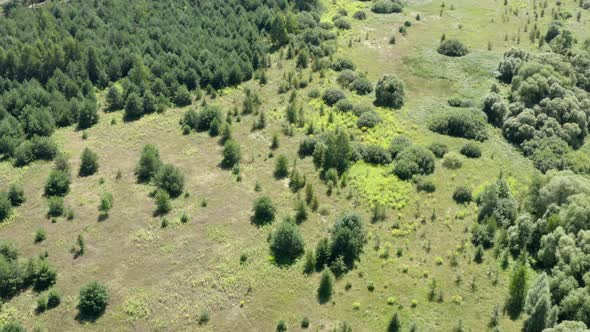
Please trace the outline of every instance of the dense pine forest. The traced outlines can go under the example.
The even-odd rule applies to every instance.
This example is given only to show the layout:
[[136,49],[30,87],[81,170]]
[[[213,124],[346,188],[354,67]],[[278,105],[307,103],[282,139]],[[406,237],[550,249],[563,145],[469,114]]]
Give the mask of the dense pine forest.
[[420,0],[116,0],[28,1],[13,0],[0,2],[0,331],[231,331],[483,331],[590,332],[590,64],[590,2],[583,0]]

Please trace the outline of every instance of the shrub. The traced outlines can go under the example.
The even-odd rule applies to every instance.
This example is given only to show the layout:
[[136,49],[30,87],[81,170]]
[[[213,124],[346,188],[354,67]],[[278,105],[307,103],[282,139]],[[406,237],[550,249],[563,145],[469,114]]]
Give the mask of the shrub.
[[391,75],[384,75],[378,82],[375,89],[376,99],[376,104],[378,105],[395,108],[399,108],[403,105],[405,98],[405,94],[404,85],[402,81],[396,77]]
[[180,169],[172,165],[168,164],[162,166],[157,173],[154,178],[154,182],[157,187],[165,191],[173,198],[180,196],[182,194],[184,187],[184,177]]
[[55,290],[53,289],[48,292],[47,303],[47,307],[50,309],[57,307],[61,302],[61,297],[59,293]]
[[340,86],[344,87],[348,87],[358,76],[354,71],[349,69],[346,69],[341,71],[338,75],[336,80]]
[[432,151],[436,158],[443,158],[448,151],[449,150],[447,146],[448,145],[446,145],[442,143],[434,143],[429,146],[429,149]]
[[361,10],[358,10],[360,11],[355,12],[352,17],[355,19],[360,20],[365,20],[367,16],[365,12]]
[[62,197],[58,196],[50,196],[48,199],[48,215],[52,217],[58,217],[63,215],[64,213],[64,202]]
[[449,153],[445,158],[442,165],[446,168],[451,169],[458,169],[462,167],[462,162],[460,156],[454,153]]
[[335,105],[338,101],[346,98],[345,94],[341,90],[333,88],[328,88],[330,89],[325,90],[322,96],[323,101],[328,105],[331,106]]
[[108,215],[108,211],[109,212],[113,205],[113,197],[111,193],[107,192],[103,192],[100,197],[99,211],[105,215]]
[[462,99],[461,97],[457,96],[453,96],[449,98],[447,102],[449,106],[454,107],[465,108],[474,106],[473,105],[473,104],[470,100]]
[[160,159],[160,155],[158,149],[154,145],[148,144],[142,148],[141,156],[135,169],[135,173],[138,182],[142,183],[151,181],[155,175],[158,171],[162,163]]
[[370,94],[373,90],[373,86],[372,84],[367,78],[363,77],[357,77],[350,85],[350,89],[360,95],[365,95]]
[[50,174],[47,180],[45,187],[44,192],[46,196],[65,196],[69,192],[70,178],[65,172],[61,171],[53,170]]
[[436,187],[433,181],[429,179],[421,178],[416,182],[416,184],[417,190],[429,193],[435,192],[436,188]]
[[44,312],[47,308],[47,299],[46,297],[42,295],[37,298],[37,305],[36,310],[39,314],[40,313]]
[[398,13],[402,12],[403,8],[400,2],[389,0],[378,0],[371,6],[371,11],[375,13],[382,14]]
[[347,19],[343,18],[339,18],[335,20],[334,21],[334,26],[339,29],[346,30],[347,30],[351,29],[351,25],[349,21]]
[[374,111],[368,111],[370,112],[365,112],[360,115],[357,121],[357,127],[360,128],[373,128],[382,122],[382,120],[378,113]]
[[103,285],[95,281],[94,281],[87,284],[81,288],[79,295],[79,299],[78,308],[81,315],[88,317],[98,317],[104,313],[108,304],[109,300],[109,294],[107,288]]
[[459,41],[455,39],[446,39],[441,42],[437,50],[440,54],[453,57],[459,57],[467,55],[469,52],[466,46],[465,46]]
[[352,111],[353,107],[353,104],[347,99],[340,99],[335,105],[336,109],[341,112],[348,112]]
[[11,184],[8,193],[8,197],[12,206],[19,206],[23,203],[25,202],[24,190],[20,184]]
[[299,224],[307,220],[308,215],[307,214],[307,208],[302,200],[298,200],[296,205],[295,208],[295,221]]
[[386,165],[391,163],[391,154],[387,150],[380,146],[376,145],[359,145],[356,152],[360,154],[359,158],[370,164],[382,165]]
[[352,111],[355,115],[359,117],[364,113],[372,111],[374,111],[374,107],[368,104],[358,104],[353,106],[353,110]]
[[286,156],[284,155],[279,155],[276,161],[275,166],[274,174],[275,178],[280,179],[282,179],[288,176],[289,171],[288,160]]
[[156,191],[155,197],[156,209],[155,214],[160,215],[165,214],[169,212],[171,208],[170,199],[170,195],[164,190],[160,189]]
[[210,320],[210,316],[208,311],[204,310],[199,314],[198,320],[198,324],[200,325],[204,325],[207,324]]
[[48,263],[45,259],[41,259],[38,263],[34,270],[32,278],[34,290],[38,292],[45,290],[51,286],[55,284],[57,277],[57,270]]
[[9,198],[7,194],[2,192],[0,192],[0,222],[2,222],[9,218],[12,213],[12,206]]
[[411,142],[406,136],[400,135],[392,139],[392,140],[388,149],[391,154],[392,158],[396,158],[399,154],[407,148],[411,146]]
[[253,208],[253,213],[252,222],[257,225],[262,225],[271,223],[275,220],[276,209],[273,204],[271,199],[266,196],[262,196],[254,201]]
[[471,188],[464,186],[459,186],[454,190],[453,195],[453,199],[458,203],[462,203],[460,204],[471,202],[472,198],[472,192]]
[[487,139],[487,133],[485,128],[486,124],[485,118],[481,112],[468,111],[462,110],[453,110],[435,117],[429,125],[429,129],[437,133],[456,137],[460,137],[482,141]]
[[461,148],[460,153],[464,155],[469,158],[479,158],[481,155],[481,150],[479,146],[479,145],[470,142],[466,144]]
[[284,264],[290,264],[304,253],[304,243],[303,238],[296,224],[290,219],[288,218],[279,224],[275,231],[271,234],[270,243],[270,248],[276,262],[281,265]]
[[46,238],[46,231],[42,228],[40,228],[35,232],[34,243],[38,243],[43,242]]
[[417,146],[413,146],[402,151],[396,158],[396,164],[394,168],[394,174],[401,179],[406,180],[411,178],[415,175],[424,174],[422,175],[434,173],[435,162],[435,158],[433,154],[430,150]]
[[309,327],[310,323],[310,321],[308,317],[304,317],[301,322],[301,328],[306,329]]
[[234,139],[230,139],[225,142],[223,152],[223,158],[221,162],[221,166],[226,169],[231,168],[236,165],[239,164],[241,157],[240,147],[238,143]]
[[98,170],[99,167],[98,162],[98,157],[96,153],[85,147],[81,156],[81,163],[78,175],[84,177],[89,176],[95,174]]
[[354,71],[356,68],[356,66],[351,60],[343,58],[338,58],[332,63],[331,68],[336,71],[341,71],[347,69]]
[[331,273],[326,268],[322,274],[320,280],[320,284],[317,290],[317,294],[318,300],[321,304],[325,303],[329,301],[331,297],[333,289],[333,280]]
[[283,320],[279,320],[278,324],[277,322],[276,332],[286,332],[288,328],[286,322]]

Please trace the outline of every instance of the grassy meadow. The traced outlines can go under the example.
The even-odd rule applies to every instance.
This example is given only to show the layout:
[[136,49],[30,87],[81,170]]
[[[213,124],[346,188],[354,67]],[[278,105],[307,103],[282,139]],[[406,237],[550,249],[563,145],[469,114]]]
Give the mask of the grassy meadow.
[[[35,311],[37,293],[27,290],[1,306],[0,322],[15,318],[30,330],[38,326],[42,331],[274,331],[279,320],[285,320],[290,330],[299,330],[302,317],[309,317],[311,331],[329,331],[345,321],[356,331],[383,331],[395,311],[399,312],[404,330],[414,321],[420,331],[450,331],[461,322],[468,331],[485,331],[493,308],[505,302],[509,270],[503,270],[488,249],[481,265],[474,262],[469,230],[477,215],[477,206],[455,204],[451,195],[458,185],[469,185],[476,192],[503,172],[517,194],[524,194],[535,167],[502,137],[500,130],[488,126],[490,138],[481,144],[483,155],[478,159],[463,158],[463,167],[458,170],[446,169],[439,158],[432,178],[437,188],[433,194],[417,193],[415,186],[392,175],[390,167],[355,163],[348,173],[348,185],[328,195],[326,186],[319,178],[310,158],[298,159],[297,148],[306,131],[300,127],[292,137],[284,135],[284,115],[289,96],[276,91],[284,72],[295,69],[295,62],[273,55],[266,86],[252,81],[223,91],[218,98],[206,100],[227,110],[241,106],[245,88],[259,91],[268,122],[264,130],[251,131],[256,115],[243,116],[233,126],[233,135],[242,147],[240,177],[220,168],[222,145],[206,133],[183,135],[179,122],[186,108],[199,107],[201,100],[184,109],[169,109],[163,114],[150,114],[134,122],[124,122],[121,112],[101,113],[98,125],[86,130],[87,138],[72,127],[59,129],[53,136],[69,158],[73,171],[78,169],[81,151],[87,147],[99,154],[100,169],[93,177],[74,177],[65,204],[75,212],[74,220],[46,218],[47,203],[42,190],[52,164],[40,161],[19,169],[0,161],[0,189],[21,181],[27,200],[0,229],[0,238],[14,241],[25,257],[48,252],[48,260],[59,269],[56,287],[62,294],[62,305],[39,315]],[[406,104],[399,110],[376,108],[384,122],[372,129],[356,129],[356,117],[326,107],[326,115],[320,116],[321,100],[308,97],[308,90],[336,87],[336,73],[328,70],[324,78],[306,68],[299,75],[313,78],[309,86],[298,91],[298,99],[317,128],[348,127],[358,141],[387,146],[392,138],[403,134],[422,147],[441,141],[456,153],[468,140],[436,134],[427,129],[431,117],[449,109],[447,98],[457,95],[478,104],[494,82],[499,59],[512,46],[535,50],[523,29],[526,11],[532,9],[533,1],[510,1],[506,8],[500,0],[445,0],[441,17],[441,1],[411,0],[401,14],[378,15],[370,11],[371,2],[347,0],[324,1],[323,21],[330,21],[338,9],[345,8],[350,15],[361,8],[367,12],[367,20],[351,20],[353,29],[339,32],[337,57],[349,58],[374,84],[383,74],[396,74],[406,85]],[[275,180],[273,174],[276,155],[285,154],[313,185],[319,200],[319,210],[300,226],[307,248],[314,248],[342,212],[355,210],[365,219],[369,238],[357,267],[336,281],[332,301],[319,305],[315,295],[321,274],[303,275],[303,257],[290,267],[279,267],[272,262],[267,239],[274,226],[257,227],[249,222],[253,200],[262,194],[272,197],[280,219],[294,211],[297,196],[288,189],[288,180]],[[184,174],[186,194],[174,200],[168,228],[160,228],[162,217],[153,216],[152,186],[136,183],[134,169],[144,144],[155,143],[163,161],[178,166]],[[105,314],[94,323],[76,320],[78,289],[92,279],[108,286],[112,298]],[[471,50],[467,57],[446,58],[435,51],[443,34],[461,39]],[[570,18],[568,26],[580,40],[590,36],[590,12],[585,11],[579,23]],[[115,202],[106,220],[98,216],[100,193],[111,192]],[[387,220],[370,224],[372,206],[377,203],[388,205]],[[80,233],[86,238],[87,249],[84,255],[75,259],[70,251]],[[504,331],[517,331],[523,322],[502,316],[500,325]],[[538,24],[543,32],[551,21],[550,11],[557,6],[552,0]],[[427,294],[434,279],[443,301],[428,301]],[[346,92],[352,102],[372,103],[375,95],[359,96]],[[47,240],[35,245],[33,236],[38,228],[47,230]],[[269,148],[273,134],[279,133],[280,147],[272,152]],[[576,2],[566,0],[561,6],[575,14]],[[412,23],[404,37],[397,30],[406,20]],[[198,324],[202,311],[211,314],[208,324]],[[182,212],[191,216],[187,224],[179,222]],[[458,257],[457,267],[450,264],[454,254]],[[103,91],[98,102],[105,104]],[[257,182],[263,191],[254,191]],[[331,112],[335,121],[327,122]]]

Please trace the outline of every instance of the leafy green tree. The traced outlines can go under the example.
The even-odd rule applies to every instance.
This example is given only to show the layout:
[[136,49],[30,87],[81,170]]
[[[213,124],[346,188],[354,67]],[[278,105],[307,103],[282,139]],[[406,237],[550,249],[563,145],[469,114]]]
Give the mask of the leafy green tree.
[[303,238],[297,226],[290,218],[286,218],[283,222],[282,221],[271,235],[270,244],[270,248],[275,260],[279,264],[290,264],[304,253],[304,243]]
[[87,317],[94,318],[101,316],[104,312],[109,302],[109,295],[107,287],[95,281],[93,281],[83,286],[80,290],[78,307],[80,314]]
[[150,144],[146,144],[142,149],[141,155],[137,165],[135,169],[135,173],[138,182],[142,183],[151,181],[161,167],[162,163],[160,159],[160,155],[158,149],[154,145]]
[[435,163],[435,158],[433,153],[429,150],[425,148],[417,146],[412,146],[405,149],[397,155],[395,161],[396,163],[393,171],[395,175],[404,180],[410,179],[416,175],[425,175],[434,173]]
[[167,164],[160,167],[158,171],[154,177],[154,183],[158,188],[163,190],[167,192],[172,198],[178,197],[183,192],[184,188],[184,176],[180,170],[181,169],[169,164]]
[[405,98],[405,90],[404,85],[402,81],[396,77],[391,75],[384,75],[378,82],[375,89],[376,99],[375,103],[383,106],[395,108],[400,108],[404,104]]
[[454,191],[452,196],[455,201],[460,204],[467,203],[471,202],[472,198],[472,189],[466,186],[458,186]]
[[98,155],[89,149],[90,148],[85,148],[81,156],[81,162],[78,174],[82,177],[90,176],[98,172],[99,167],[98,162]]
[[551,297],[548,276],[544,271],[537,278],[532,286],[528,291],[524,308],[528,316],[524,323],[523,331],[528,332],[541,332],[547,327],[546,323],[548,319],[550,308],[551,310]]
[[330,88],[326,90],[325,90],[322,96],[323,101],[329,106],[334,106],[337,102],[346,98],[346,95],[341,90],[334,88]]

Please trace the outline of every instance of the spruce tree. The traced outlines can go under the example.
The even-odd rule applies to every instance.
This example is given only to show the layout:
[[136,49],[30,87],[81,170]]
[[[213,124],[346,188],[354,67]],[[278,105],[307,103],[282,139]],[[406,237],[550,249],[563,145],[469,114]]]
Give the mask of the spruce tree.
[[333,280],[332,275],[327,268],[321,275],[320,284],[317,290],[317,294],[318,300],[321,304],[328,302],[331,298],[332,293],[333,289]]
[[509,286],[509,292],[506,304],[506,308],[511,318],[514,319],[518,318],[523,309],[525,302],[525,298],[527,290],[527,267],[520,261],[515,268],[511,276]]

